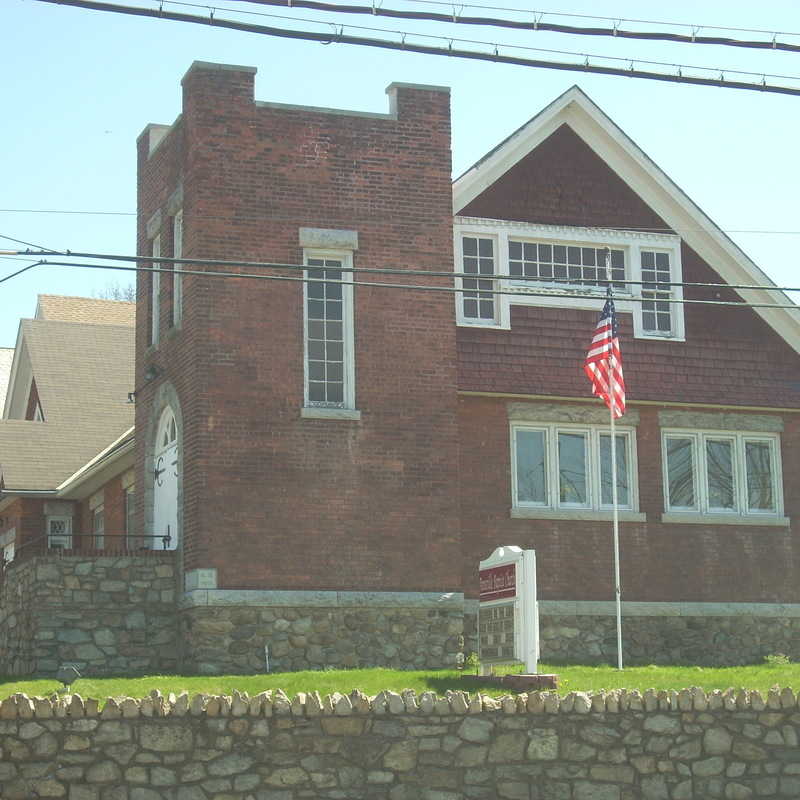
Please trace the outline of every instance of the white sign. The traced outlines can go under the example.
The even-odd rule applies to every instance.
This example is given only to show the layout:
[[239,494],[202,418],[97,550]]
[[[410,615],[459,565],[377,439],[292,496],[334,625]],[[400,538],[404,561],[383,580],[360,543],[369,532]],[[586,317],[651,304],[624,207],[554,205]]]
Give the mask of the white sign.
[[535,551],[522,549],[515,546],[498,547],[487,559],[479,563],[479,577],[480,587],[478,624],[479,658],[483,665],[520,662],[524,664],[527,673],[535,674],[538,668],[539,646],[539,626],[536,581],[536,568]]

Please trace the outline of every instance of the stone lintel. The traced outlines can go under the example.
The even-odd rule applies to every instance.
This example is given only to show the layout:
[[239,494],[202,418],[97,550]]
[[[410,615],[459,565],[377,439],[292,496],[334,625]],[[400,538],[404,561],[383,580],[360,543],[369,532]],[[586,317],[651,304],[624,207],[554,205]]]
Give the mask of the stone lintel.
[[[610,425],[609,412],[605,407],[590,407],[572,404],[557,403],[511,402],[508,406],[508,419],[523,422],[535,422],[572,423],[602,425]],[[629,408],[618,424],[622,427],[637,426],[640,418],[637,410]]]
[[299,245],[304,248],[327,249],[358,250],[358,232],[353,230],[327,229],[303,227],[299,229]]
[[744,431],[779,433],[784,430],[784,423],[782,417],[770,415],[729,412],[706,412],[670,409],[658,411],[659,425],[663,428],[684,428],[696,430],[709,429],[713,430]]

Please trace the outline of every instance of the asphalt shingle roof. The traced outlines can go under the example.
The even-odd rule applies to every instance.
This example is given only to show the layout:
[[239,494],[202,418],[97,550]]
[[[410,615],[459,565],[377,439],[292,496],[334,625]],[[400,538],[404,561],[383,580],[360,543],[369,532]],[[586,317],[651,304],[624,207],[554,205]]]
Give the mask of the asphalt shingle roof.
[[45,422],[0,419],[0,466],[5,490],[52,490],[131,427],[134,419],[133,406],[127,402],[127,393],[134,389],[134,328],[128,325],[107,325],[38,319],[21,321],[21,332],[28,349]]
[[38,320],[73,322],[100,325],[122,325],[131,326],[135,325],[135,314],[136,304],[132,302],[110,300],[94,298],[74,297],[55,295],[38,295],[37,318]]

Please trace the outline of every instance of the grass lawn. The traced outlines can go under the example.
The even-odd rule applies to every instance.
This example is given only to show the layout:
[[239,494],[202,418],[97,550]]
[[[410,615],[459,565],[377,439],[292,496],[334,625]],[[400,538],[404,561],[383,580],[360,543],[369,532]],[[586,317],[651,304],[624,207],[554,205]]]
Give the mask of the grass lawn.
[[[298,692],[319,691],[322,695],[336,692],[347,693],[356,688],[371,696],[385,689],[397,691],[409,688],[417,692],[432,691],[442,696],[448,689],[466,689],[474,692],[480,687],[473,684],[465,687],[460,679],[461,673],[453,670],[431,671],[401,671],[386,669],[355,669],[330,671],[310,671],[261,675],[192,676],[156,675],[133,678],[83,678],[73,684],[72,691],[86,697],[94,697],[102,700],[110,696],[143,696],[157,688],[164,694],[186,691],[190,693],[229,694],[235,689],[253,695],[265,690],[281,688],[290,696]],[[559,674],[559,693],[619,688],[636,689],[680,689],[697,685],[708,690],[728,687],[767,690],[774,685],[800,688],[800,664],[770,665],[753,665],[740,667],[712,668],[685,666],[651,666],[626,668],[622,673],[610,666],[585,666],[540,664],[540,671]],[[16,692],[44,696],[50,695],[61,686],[56,680],[0,681],[0,700]],[[480,691],[496,696],[506,692],[487,686]]]

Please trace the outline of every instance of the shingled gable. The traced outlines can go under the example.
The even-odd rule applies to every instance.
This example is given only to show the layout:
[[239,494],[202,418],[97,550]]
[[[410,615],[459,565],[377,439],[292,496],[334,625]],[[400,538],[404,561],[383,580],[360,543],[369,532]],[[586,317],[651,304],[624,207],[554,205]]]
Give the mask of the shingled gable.
[[[527,156],[565,125],[586,144],[625,185],[646,204],[653,214],[653,227],[657,228],[660,220],[671,230],[679,233],[684,242],[717,271],[723,281],[730,284],[753,284],[775,286],[764,273],[579,87],[573,86],[488,153],[453,182],[453,206],[455,214],[469,213],[469,206]],[[789,309],[755,308],[756,313],[796,351],[800,353],[800,317]],[[778,289],[736,291],[741,300],[753,303],[791,304],[791,300]]]

